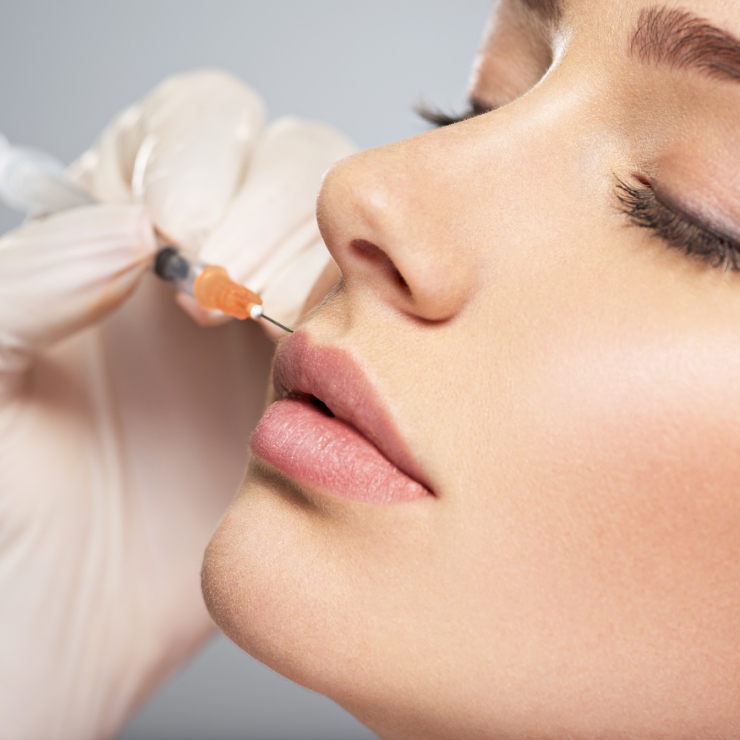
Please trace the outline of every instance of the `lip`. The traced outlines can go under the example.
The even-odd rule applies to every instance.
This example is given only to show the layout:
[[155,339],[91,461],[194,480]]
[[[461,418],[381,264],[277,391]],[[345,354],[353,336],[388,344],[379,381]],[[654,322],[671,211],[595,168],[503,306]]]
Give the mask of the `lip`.
[[422,473],[369,379],[348,351],[337,348],[310,345],[306,332],[299,331],[282,343],[276,355],[272,378],[278,400],[269,407],[252,436],[251,447],[255,455],[295,481],[301,487],[322,491],[347,499],[369,503],[401,503],[431,496],[431,491],[423,481]]

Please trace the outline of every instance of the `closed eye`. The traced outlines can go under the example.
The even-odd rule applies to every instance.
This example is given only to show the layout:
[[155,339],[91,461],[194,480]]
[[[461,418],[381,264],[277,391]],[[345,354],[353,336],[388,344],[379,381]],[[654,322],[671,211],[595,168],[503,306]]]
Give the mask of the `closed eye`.
[[493,111],[495,107],[486,105],[479,101],[473,98],[470,102],[468,108],[463,112],[459,114],[454,114],[446,113],[435,107],[423,105],[417,106],[415,110],[424,120],[438,127],[443,127],[456,124]]
[[651,183],[641,178],[636,178],[636,184],[630,184],[618,179],[617,186],[617,196],[622,210],[634,225],[646,229],[669,246],[710,265],[711,267],[740,272],[740,244],[736,240],[672,204],[668,204],[662,200]]

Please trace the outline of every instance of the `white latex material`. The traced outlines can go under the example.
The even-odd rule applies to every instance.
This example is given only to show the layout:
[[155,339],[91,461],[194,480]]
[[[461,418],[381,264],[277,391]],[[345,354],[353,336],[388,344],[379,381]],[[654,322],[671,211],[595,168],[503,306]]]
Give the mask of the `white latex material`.
[[256,95],[226,74],[206,72],[169,79],[144,101],[120,116],[75,168],[77,180],[107,204],[82,207],[30,223],[0,239],[0,654],[0,736],[14,740],[86,740],[113,736],[136,707],[213,629],[200,595],[199,572],[203,549],[241,479],[249,434],[261,412],[271,356],[270,345],[254,322],[235,322],[206,331],[196,326],[173,302],[172,291],[145,270],[156,247],[155,229],[235,273],[264,281],[278,305],[280,284],[294,292],[283,303],[291,312],[310,287],[294,269],[319,250],[312,212],[321,171],[351,148],[343,138],[321,126],[288,120],[262,131],[263,107]]
[[[97,144],[72,167],[72,175],[93,197],[108,202],[144,202],[163,241],[186,249],[203,261],[226,267],[231,277],[263,296],[265,312],[285,325],[294,323],[313,283],[330,259],[319,234],[315,216],[315,202],[322,175],[333,164],[356,150],[342,134],[324,124],[283,117],[264,129],[264,108],[257,95],[227,74],[209,71],[169,79],[141,104],[124,111],[103,134]],[[201,321],[207,322],[205,315],[194,312]]]
[[11,207],[23,212],[29,212],[33,214],[52,213],[93,203],[92,197],[71,182],[62,164],[50,155],[33,149],[10,146],[6,138],[0,134],[0,199]]

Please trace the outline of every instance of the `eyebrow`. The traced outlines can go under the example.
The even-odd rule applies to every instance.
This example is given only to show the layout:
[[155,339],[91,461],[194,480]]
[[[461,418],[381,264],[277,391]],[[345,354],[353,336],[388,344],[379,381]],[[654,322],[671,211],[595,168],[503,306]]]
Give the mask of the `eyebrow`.
[[710,78],[740,82],[740,39],[713,25],[708,21],[686,11],[661,7],[653,7],[642,11],[638,20],[637,29],[631,41],[631,52],[643,62],[666,65],[672,69],[695,70]]
[[562,13],[562,0],[521,0],[524,5],[543,17],[548,22],[556,23],[560,20]]

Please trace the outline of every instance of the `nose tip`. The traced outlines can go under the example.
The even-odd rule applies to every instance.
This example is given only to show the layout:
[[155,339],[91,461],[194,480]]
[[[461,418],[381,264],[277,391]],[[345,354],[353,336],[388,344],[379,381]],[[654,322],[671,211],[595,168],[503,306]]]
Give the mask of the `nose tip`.
[[452,186],[418,149],[418,142],[410,141],[353,156],[333,167],[325,177],[318,203],[318,221],[325,241],[341,270],[348,290],[370,291],[400,311],[424,320],[437,322],[451,319],[464,305],[472,286],[472,253],[466,249],[462,230],[456,228],[449,206],[459,196],[451,192]]

